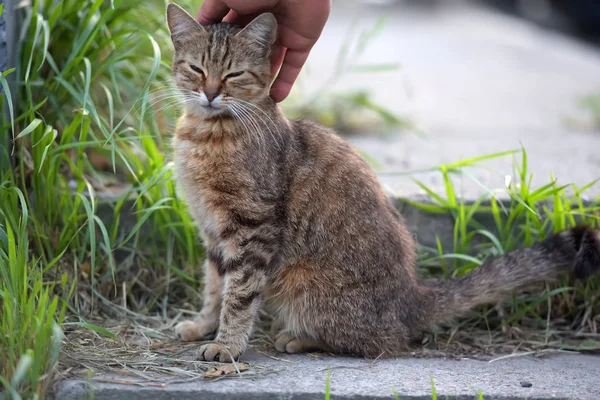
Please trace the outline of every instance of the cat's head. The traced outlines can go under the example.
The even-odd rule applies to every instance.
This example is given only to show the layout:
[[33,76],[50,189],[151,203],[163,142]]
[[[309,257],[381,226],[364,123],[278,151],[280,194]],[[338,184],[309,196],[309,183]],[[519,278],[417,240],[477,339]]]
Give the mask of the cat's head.
[[183,92],[188,113],[203,115],[217,115],[229,112],[245,102],[256,104],[267,97],[272,79],[269,58],[272,46],[276,37],[277,23],[275,17],[269,13],[261,14],[243,29],[234,25],[223,23],[205,26],[201,26],[197,21],[178,5],[170,3],[167,10],[167,19],[175,51],[173,62],[173,71],[177,85]]

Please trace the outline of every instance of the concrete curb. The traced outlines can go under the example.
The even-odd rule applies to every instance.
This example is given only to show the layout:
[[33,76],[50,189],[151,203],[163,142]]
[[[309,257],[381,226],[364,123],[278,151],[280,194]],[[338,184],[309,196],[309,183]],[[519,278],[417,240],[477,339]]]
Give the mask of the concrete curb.
[[[128,385],[108,383],[112,380],[124,380],[123,376],[103,375],[91,380],[68,380],[60,382],[55,386],[54,399],[71,400],[91,398],[98,400],[119,400],[214,399],[275,400],[324,399],[327,370],[331,371],[331,399],[394,399],[394,390],[402,400],[431,400],[431,380],[434,380],[438,397],[456,400],[476,399],[480,389],[487,400],[511,400],[522,399],[537,400],[564,399],[590,400],[598,398],[598,372],[600,368],[600,357],[579,355],[555,355],[542,358],[526,357],[501,360],[491,363],[487,361],[405,358],[376,361],[345,357],[324,357],[314,358],[303,355],[281,355],[287,362],[274,360],[255,354],[244,357],[250,364],[273,370],[271,374],[252,379],[242,379],[234,378],[216,381],[201,380],[187,383],[178,383],[161,387],[146,385]],[[128,374],[127,381],[132,379]]]
[[[427,195],[414,194],[401,198],[392,198],[392,202],[401,213],[409,230],[416,238],[420,245],[436,248],[438,237],[444,249],[453,249],[454,226],[455,222],[454,217],[448,213],[435,213],[427,212],[413,205],[415,203],[435,205]],[[128,200],[122,208],[120,215],[120,224],[121,234],[127,235],[129,231],[137,222],[137,217],[132,211],[133,200]],[[99,200],[98,215],[105,224],[109,224],[113,217],[114,212],[110,204],[110,200],[114,201],[114,198]],[[483,229],[488,230],[493,233],[497,233],[496,224],[491,213],[481,212],[476,213],[474,217]],[[464,202],[467,207],[475,204],[477,200],[465,199]],[[593,203],[588,199],[583,201],[586,207]],[[490,202],[482,202],[481,207],[489,207]],[[546,206],[549,210],[553,210],[553,205],[547,202]],[[473,243],[476,244],[479,237],[475,237]]]
[[[436,247],[437,243],[436,238],[439,237],[444,248],[451,248],[453,244],[453,240],[454,218],[449,214],[437,214],[426,212],[411,204],[411,202],[415,202],[425,204],[433,204],[427,196],[416,195],[405,198],[393,198],[392,200],[396,207],[401,213],[409,229],[415,236],[420,244],[429,247]],[[122,208],[119,216],[120,222],[121,235],[126,236],[135,225],[137,221],[137,217],[132,210],[134,200],[128,200]],[[114,211],[110,203],[113,198],[100,200],[97,213],[101,220],[108,226],[113,218]],[[495,223],[491,215],[482,213],[477,215],[477,220],[488,230],[495,231]],[[472,205],[475,201],[466,200],[465,205]]]

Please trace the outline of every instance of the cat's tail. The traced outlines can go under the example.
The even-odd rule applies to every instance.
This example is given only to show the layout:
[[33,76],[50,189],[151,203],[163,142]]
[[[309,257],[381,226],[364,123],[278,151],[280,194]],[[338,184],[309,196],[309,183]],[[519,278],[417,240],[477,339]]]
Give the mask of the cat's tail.
[[443,322],[478,305],[498,303],[504,300],[517,290],[522,290],[536,283],[552,281],[564,272],[572,273],[575,277],[584,280],[600,270],[600,232],[588,227],[577,227],[551,236],[531,247],[518,250],[489,260],[468,274],[448,280],[436,282],[433,286],[435,296],[433,322]]

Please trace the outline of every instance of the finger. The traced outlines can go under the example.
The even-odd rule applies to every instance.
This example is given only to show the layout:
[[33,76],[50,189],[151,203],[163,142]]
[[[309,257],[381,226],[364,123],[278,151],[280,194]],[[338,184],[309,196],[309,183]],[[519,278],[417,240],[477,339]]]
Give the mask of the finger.
[[220,0],[206,0],[201,7],[198,16],[198,22],[202,25],[204,25],[221,22],[223,18],[227,15],[229,11],[229,7]]
[[278,75],[274,83],[271,88],[271,97],[277,102],[283,101],[289,94],[293,86],[293,85],[309,55],[309,51],[300,51],[287,48],[284,59]]
[[223,21],[225,22],[229,22],[237,25],[244,26],[248,25],[258,14],[254,13],[250,14],[242,14],[238,12],[231,10],[224,19]]
[[223,19],[223,22],[226,22],[234,24],[239,24],[240,16],[238,13],[231,9]]
[[271,57],[271,73],[274,78],[280,69],[281,65],[282,65],[285,54],[286,49],[280,43],[275,43],[272,50]]

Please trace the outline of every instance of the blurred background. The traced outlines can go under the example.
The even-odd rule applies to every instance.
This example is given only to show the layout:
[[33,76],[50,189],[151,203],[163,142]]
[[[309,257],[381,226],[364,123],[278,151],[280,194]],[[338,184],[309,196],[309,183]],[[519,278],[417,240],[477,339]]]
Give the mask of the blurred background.
[[[393,130],[414,133],[383,138],[364,137],[365,133],[374,133],[376,125],[363,112],[338,112],[343,130],[363,134],[361,138],[351,138],[352,142],[378,161],[382,170],[417,171],[436,165],[523,146],[527,149],[536,178],[547,180],[552,173],[562,182],[588,183],[599,177],[600,163],[598,126],[600,111],[600,90],[599,1],[514,1],[476,0],[420,1],[367,0],[363,1],[334,1],[332,15],[308,62],[309,66],[298,88],[314,95],[335,78],[335,91],[369,94],[355,99],[371,101],[399,120],[392,120]],[[508,158],[487,161],[490,170],[476,172],[477,178],[492,188],[503,187],[505,176],[512,174],[512,160]],[[394,193],[405,195],[419,190],[407,177],[381,177]],[[466,180],[460,182],[467,197],[475,198],[481,191],[481,184]],[[422,178],[439,191],[442,184],[433,174],[425,174]],[[378,113],[377,122],[386,121],[386,114]],[[340,54],[340,47],[342,56],[332,60],[332,54]],[[316,109],[331,110],[319,104]]]
[[[575,34],[581,35],[586,39],[593,39],[600,31],[598,25],[600,21],[599,5],[597,0],[575,0],[571,1],[551,0],[474,0],[486,4],[495,9],[533,22],[552,29],[560,29]],[[406,5],[431,8],[446,3],[456,3],[455,0],[444,1],[440,0],[364,0],[363,4],[380,5]]]
[[572,34],[579,35],[585,40],[597,41],[600,30],[600,3],[596,0],[575,0],[571,1],[549,0],[482,0],[493,6],[509,13],[526,19],[552,29],[559,29]]

